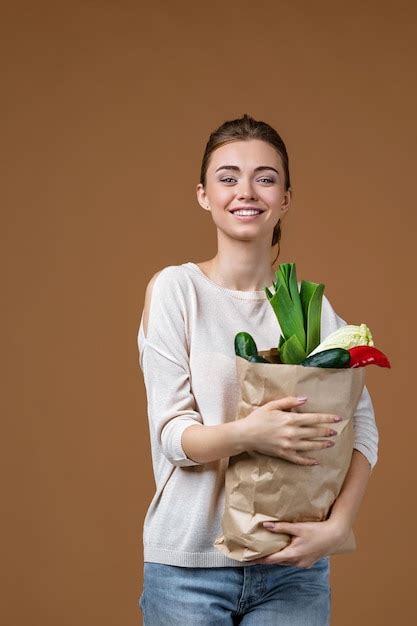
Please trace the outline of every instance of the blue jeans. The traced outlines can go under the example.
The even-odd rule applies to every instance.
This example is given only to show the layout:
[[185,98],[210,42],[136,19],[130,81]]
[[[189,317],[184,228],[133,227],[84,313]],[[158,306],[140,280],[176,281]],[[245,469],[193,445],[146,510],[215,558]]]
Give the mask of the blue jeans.
[[259,564],[234,567],[184,567],[148,562],[144,562],[144,586],[138,602],[144,618],[143,626],[231,626],[239,624],[246,626],[330,626],[331,599],[330,576],[330,556],[320,558],[310,569],[281,564]]

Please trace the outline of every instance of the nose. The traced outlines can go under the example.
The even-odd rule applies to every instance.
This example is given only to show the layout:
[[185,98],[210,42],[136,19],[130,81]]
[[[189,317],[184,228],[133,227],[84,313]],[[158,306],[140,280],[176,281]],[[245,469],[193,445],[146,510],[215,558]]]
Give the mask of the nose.
[[239,185],[237,193],[237,197],[240,199],[248,198],[252,199],[256,199],[256,194],[252,186],[250,181],[246,181],[242,180]]

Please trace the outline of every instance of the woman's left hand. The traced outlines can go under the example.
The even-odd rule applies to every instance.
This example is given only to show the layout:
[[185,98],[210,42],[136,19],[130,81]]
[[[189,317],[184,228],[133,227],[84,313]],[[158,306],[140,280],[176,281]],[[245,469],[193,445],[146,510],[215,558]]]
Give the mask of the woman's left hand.
[[347,539],[349,532],[347,529],[343,529],[332,520],[328,520],[317,522],[300,522],[296,523],[286,522],[275,522],[272,529],[266,528],[272,532],[286,533],[293,536],[291,543],[281,550],[262,558],[249,561],[252,564],[276,564],[280,563],[298,567],[309,568],[317,561],[324,556],[326,556]]

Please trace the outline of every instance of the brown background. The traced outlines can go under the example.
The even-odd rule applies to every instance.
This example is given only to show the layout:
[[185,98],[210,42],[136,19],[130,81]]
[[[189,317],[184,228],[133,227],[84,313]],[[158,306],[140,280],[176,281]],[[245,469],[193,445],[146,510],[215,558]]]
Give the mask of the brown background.
[[215,228],[209,215],[198,206],[195,193],[204,146],[211,131],[224,121],[248,113],[273,125],[287,142],[295,197],[284,226],[280,262],[296,261],[299,277],[323,282],[337,312],[351,323],[367,322],[378,346],[391,358],[392,371],[368,367],[367,383],[374,402],[380,434],[379,458],[355,526],[358,548],[354,554],[332,557],[333,626],[410,625],[417,616],[415,596],[415,493],[416,403],[410,373],[415,370],[415,300],[416,130],[416,10],[412,2],[236,2],[203,4],[157,1],[148,6],[131,1],[16,2],[2,8],[1,58],[6,73],[2,73],[2,238],[4,361],[2,452],[3,623],[12,626],[87,626],[140,625],[137,601],[142,586],[142,522],[154,491],[143,380],[138,364],[136,337],[147,280],[163,266],[210,259],[216,252]]

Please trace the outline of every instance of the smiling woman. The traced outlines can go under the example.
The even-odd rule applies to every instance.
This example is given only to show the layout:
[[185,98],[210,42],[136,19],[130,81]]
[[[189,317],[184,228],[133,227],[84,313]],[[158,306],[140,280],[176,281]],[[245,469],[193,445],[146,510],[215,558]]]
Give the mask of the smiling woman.
[[[220,207],[234,213],[235,222],[262,223],[262,232],[270,234],[273,221],[271,248],[278,244],[278,249],[275,259],[271,262],[268,258],[268,264],[273,266],[279,255],[279,244],[281,236],[281,224],[288,210],[292,195],[289,167],[289,158],[284,141],[272,127],[265,123],[256,121],[246,114],[241,119],[228,121],[211,134],[203,156],[197,193],[198,200],[203,209],[212,212],[213,221],[218,225],[217,219]],[[243,215],[239,216],[233,212],[240,209],[262,210],[261,218]]]
[[[292,407],[300,406],[294,396],[275,401],[271,406],[263,405],[243,419],[235,419],[241,390],[235,364],[234,338],[243,328],[255,338],[260,351],[278,343],[282,331],[264,290],[275,282],[274,262],[278,256],[282,222],[289,210],[292,195],[287,152],[283,140],[270,125],[247,116],[225,122],[210,135],[203,157],[196,193],[199,206],[210,214],[217,232],[217,252],[213,259],[164,267],[151,278],[147,287],[144,310],[138,334],[138,344],[147,397],[147,409],[156,491],[144,520],[144,586],[140,601],[145,626],[192,624],[198,626],[243,624],[327,626],[330,618],[329,554],[340,541],[346,526],[316,522],[314,529],[305,527],[294,563],[243,564],[219,552],[213,545],[221,530],[226,472],[230,457],[258,448],[273,447],[276,457],[287,442]],[[366,390],[358,406],[355,447],[368,458],[370,466],[376,463],[377,435],[370,396]],[[324,449],[323,437],[331,436],[330,415],[302,413],[309,424],[303,427],[303,436],[292,440],[294,447],[306,450]],[[327,298],[323,298],[321,325],[323,338],[343,324]],[[278,255],[273,262],[273,248],[278,243]]]
[[[273,129],[263,122],[257,122],[245,115],[239,123],[227,122],[210,136],[203,158],[199,183],[196,189],[198,202],[203,209],[210,212],[217,231],[219,252],[213,259],[202,263],[201,267],[214,278],[236,289],[257,289],[260,282],[269,281],[273,266],[279,255],[279,244],[281,236],[281,224],[290,206],[292,191],[290,185],[289,161],[284,142]],[[270,252],[278,243],[278,253],[272,262]]]

